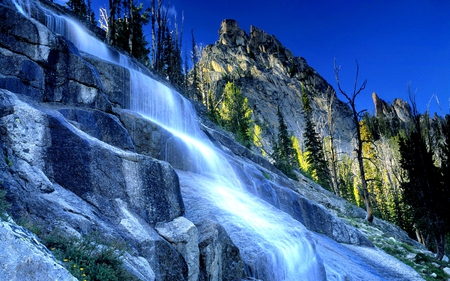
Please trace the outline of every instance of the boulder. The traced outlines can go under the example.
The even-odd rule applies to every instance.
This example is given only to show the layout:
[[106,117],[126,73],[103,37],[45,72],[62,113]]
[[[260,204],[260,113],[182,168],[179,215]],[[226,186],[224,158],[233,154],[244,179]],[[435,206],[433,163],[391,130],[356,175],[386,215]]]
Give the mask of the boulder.
[[48,124],[52,129],[49,133],[52,145],[46,149],[46,172],[53,181],[57,182],[100,209],[102,213],[112,218],[116,217],[113,199],[119,198],[129,203],[133,210],[145,219],[151,224],[164,221],[170,221],[184,213],[184,207],[179,188],[178,178],[175,172],[168,164],[143,155],[123,152],[107,146],[95,139],[88,138],[79,132],[60,115],[48,115]]
[[[99,208],[103,214],[114,218],[116,210],[113,200],[119,198],[130,204],[134,210],[151,224],[164,221],[170,221],[183,214],[184,208],[179,189],[178,177],[172,168],[168,164],[143,155],[128,153],[107,145],[97,139],[92,138],[71,124],[58,112],[23,103],[14,94],[3,91],[2,97],[10,103],[4,105],[11,111],[0,119],[6,134],[1,138],[15,150],[11,152],[23,160],[28,160],[30,165],[40,167],[44,173],[50,180],[58,183]],[[113,126],[118,126],[114,119],[102,119],[112,121]]]
[[190,157],[186,157],[185,152],[189,150],[186,143],[181,139],[152,121],[143,117],[137,113],[127,110],[115,109],[115,111],[123,125],[130,133],[132,139],[137,153],[153,157],[170,163],[174,168],[188,171],[197,172],[202,171],[202,166],[197,164],[194,158]]
[[83,58],[93,65],[97,69],[102,86],[104,92],[113,106],[117,108],[130,109],[130,71],[126,68],[122,66],[115,64],[110,63],[88,54],[83,53]]
[[188,281],[197,281],[199,277],[199,246],[198,233],[197,229],[193,223],[183,217],[179,217],[172,221],[164,223],[158,223],[155,228],[158,233],[174,246],[174,247],[184,258],[188,267]]
[[219,224],[209,220],[199,221],[197,225],[199,234],[200,264],[200,271],[199,280],[204,280],[219,281],[221,280],[228,281],[243,279],[246,275],[244,268],[244,264],[241,259],[239,250],[233,243],[223,227]]
[[446,274],[450,276],[450,268],[449,267],[445,267],[444,269],[443,267],[443,270]]

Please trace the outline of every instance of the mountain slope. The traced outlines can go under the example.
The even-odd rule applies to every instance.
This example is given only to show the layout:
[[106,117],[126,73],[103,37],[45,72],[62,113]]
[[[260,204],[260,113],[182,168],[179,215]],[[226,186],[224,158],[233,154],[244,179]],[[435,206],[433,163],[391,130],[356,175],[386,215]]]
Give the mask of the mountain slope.
[[301,100],[302,88],[308,93],[313,111],[313,117],[320,131],[327,135],[329,130],[326,124],[327,116],[327,106],[331,107],[335,122],[340,125],[333,133],[336,139],[341,139],[340,148],[345,151],[349,151],[354,125],[349,117],[351,112],[346,104],[336,98],[336,94],[332,87],[301,57],[296,57],[277,40],[275,36],[270,35],[254,26],[250,26],[250,35],[240,28],[235,20],[224,20],[221,24],[219,31],[219,40],[213,45],[209,45],[204,48],[198,66],[200,79],[203,85],[203,92],[211,91],[215,96],[216,101],[220,101],[223,88],[227,81],[232,81],[241,88],[243,94],[248,98],[255,122],[263,129],[262,136],[264,150],[271,151],[270,141],[276,137],[278,131],[277,106],[281,109],[289,131],[302,143],[303,139],[304,121],[301,111],[303,106]]

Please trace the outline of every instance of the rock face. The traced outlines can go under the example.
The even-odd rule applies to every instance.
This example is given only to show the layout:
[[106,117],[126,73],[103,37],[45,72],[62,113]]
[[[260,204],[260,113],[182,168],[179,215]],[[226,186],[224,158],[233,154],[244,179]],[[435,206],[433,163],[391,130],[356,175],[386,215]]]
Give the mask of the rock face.
[[157,232],[174,246],[177,251],[184,257],[188,267],[188,280],[193,281],[198,280],[199,274],[199,251],[198,242],[199,242],[197,229],[195,225],[184,217],[179,217],[174,220],[170,222],[164,223],[159,223],[156,227]]
[[[141,280],[243,280],[255,269],[261,270],[267,277],[271,275],[252,250],[262,248],[236,233],[231,233],[221,224],[220,211],[206,204],[196,189],[200,183],[179,180],[188,178],[198,169],[186,155],[186,146],[176,135],[136,113],[128,110],[130,103],[130,73],[128,69],[81,52],[66,38],[51,31],[42,24],[47,17],[36,2],[30,2],[31,18],[19,13],[13,4],[5,0],[0,3],[0,110],[0,186],[7,190],[6,199],[12,204],[11,215],[15,220],[25,220],[40,227],[43,233],[62,228],[70,235],[81,236],[94,232],[99,233],[103,239],[116,239],[128,245],[122,260],[127,270]],[[310,230],[323,234],[321,239],[330,243],[320,249],[327,256],[339,242],[371,247],[371,242],[355,229],[329,213],[325,208],[301,195],[298,190],[311,187],[310,182],[293,183],[272,166],[269,161],[236,143],[220,130],[203,126],[203,131],[239,174],[246,189],[272,206],[283,211],[296,223],[301,222]],[[1,279],[10,280],[74,280],[65,270],[55,262],[50,252],[34,241],[35,237],[13,224],[1,222],[0,229],[1,265],[7,265],[6,271],[0,272]],[[306,70],[321,78],[300,58],[293,58],[287,50],[277,53],[281,46],[275,38],[253,27],[249,38],[232,20],[224,23],[221,29],[221,42],[216,48],[226,55],[225,48],[241,48],[248,56],[247,48],[278,71],[286,71],[288,62],[295,66],[292,75],[300,79]],[[293,90],[277,100],[285,105],[294,99],[298,100],[297,82],[282,83],[279,78],[257,67],[252,69],[261,75],[261,81],[253,83],[271,90],[260,97],[253,90],[253,103],[259,98],[266,101],[267,112],[261,107],[257,116],[273,113],[274,92]],[[229,69],[220,60],[210,67]],[[42,270],[36,271],[29,267],[38,264]],[[314,99],[315,107],[320,108],[320,99]],[[244,260],[244,251],[254,259]],[[291,129],[297,120],[290,118]],[[25,261],[16,257],[29,256]],[[352,256],[347,250],[343,255]],[[360,265],[359,274],[365,269]],[[242,250],[235,245],[243,245]],[[329,87],[322,83],[320,87]]]
[[386,102],[377,96],[376,92],[372,93],[372,97],[375,107],[375,111],[376,117],[384,117],[392,119],[397,118],[403,122],[408,123],[412,118],[410,105],[407,102],[397,98],[393,101],[391,105]]
[[209,45],[204,48],[198,66],[205,89],[212,90],[216,101],[220,99],[226,81],[234,81],[241,89],[243,94],[248,98],[255,122],[262,128],[262,140],[264,151],[272,151],[270,140],[276,138],[279,126],[276,113],[279,105],[289,130],[302,144],[303,140],[304,121],[302,113],[301,92],[306,91],[311,101],[314,114],[313,118],[318,126],[324,128],[323,134],[326,136],[330,133],[328,127],[324,122],[327,118],[327,112],[329,107],[339,127],[332,132],[342,143],[341,151],[351,151],[350,145],[354,126],[351,121],[348,106],[336,98],[335,90],[301,57],[296,57],[277,40],[275,36],[270,35],[254,26],[250,26],[250,35],[240,28],[235,20],[227,19],[222,22],[219,31],[219,40],[213,45]]
[[14,224],[0,220],[0,244],[2,267],[0,274],[0,280],[77,280],[61,265],[54,258],[50,252],[42,244],[38,242],[36,237],[27,230]]

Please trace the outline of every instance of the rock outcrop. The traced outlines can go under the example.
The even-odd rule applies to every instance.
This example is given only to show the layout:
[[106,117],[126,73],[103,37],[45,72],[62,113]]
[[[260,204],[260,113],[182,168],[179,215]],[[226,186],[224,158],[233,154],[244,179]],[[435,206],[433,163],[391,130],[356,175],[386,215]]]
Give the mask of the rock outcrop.
[[201,79],[205,88],[204,92],[211,90],[216,101],[220,100],[223,88],[227,81],[232,81],[240,87],[244,95],[248,98],[250,107],[253,111],[253,119],[262,129],[262,140],[264,151],[272,151],[271,140],[276,138],[278,130],[277,107],[281,108],[288,129],[302,144],[303,140],[304,122],[302,111],[301,92],[306,91],[311,101],[314,120],[319,127],[324,128],[323,134],[327,136],[330,132],[326,123],[327,113],[330,108],[336,123],[340,125],[332,133],[336,138],[341,140],[341,151],[350,151],[354,126],[350,118],[349,107],[338,99],[334,90],[313,68],[309,66],[304,58],[295,56],[279,42],[275,36],[271,35],[256,27],[251,26],[249,35],[239,27],[235,20],[227,19],[222,22],[219,31],[219,38],[214,45],[208,45],[203,49],[202,56],[198,64]]
[[55,259],[48,249],[37,240],[37,237],[26,229],[17,225],[0,220],[0,245],[2,268],[0,271],[0,280],[69,280],[73,281],[77,280]]
[[405,101],[401,99],[397,98],[393,100],[392,104],[389,104],[385,101],[378,97],[378,96],[375,92],[371,94],[375,107],[375,116],[381,118],[383,117],[391,119],[397,118],[404,123],[408,123],[412,118],[410,105]]

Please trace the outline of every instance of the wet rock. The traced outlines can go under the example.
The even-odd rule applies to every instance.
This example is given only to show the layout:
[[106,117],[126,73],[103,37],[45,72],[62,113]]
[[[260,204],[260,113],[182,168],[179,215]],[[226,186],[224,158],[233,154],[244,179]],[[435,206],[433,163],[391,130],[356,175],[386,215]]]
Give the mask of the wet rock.
[[6,63],[9,67],[0,69],[0,86],[13,92],[25,94],[37,101],[58,102],[74,105],[82,105],[103,110],[110,111],[111,105],[101,90],[100,80],[94,68],[82,59],[77,49],[66,39],[51,32],[44,26],[37,21],[31,20],[14,10],[2,5],[0,9],[0,15],[2,23],[0,30],[0,63]]

